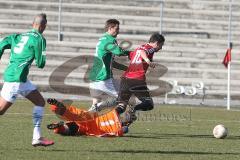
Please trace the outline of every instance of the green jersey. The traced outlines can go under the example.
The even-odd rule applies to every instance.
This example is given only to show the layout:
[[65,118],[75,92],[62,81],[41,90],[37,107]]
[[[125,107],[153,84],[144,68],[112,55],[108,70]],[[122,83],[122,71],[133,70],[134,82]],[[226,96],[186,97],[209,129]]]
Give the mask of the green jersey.
[[7,82],[26,82],[29,71],[29,69],[34,59],[35,59],[37,67],[42,69],[45,65],[46,59],[45,48],[46,50],[46,41],[44,37],[38,31],[33,29],[29,32],[20,34],[12,34],[8,36],[0,41],[0,59],[5,49],[11,49],[10,61],[5,71],[4,72],[4,81]]
[[94,57],[93,65],[89,75],[89,79],[92,81],[103,81],[112,78],[112,63],[114,55],[120,56],[121,55],[126,55],[130,52],[125,50],[124,50],[120,47],[119,47],[115,38],[106,32],[99,40],[99,41],[96,47],[96,51]]

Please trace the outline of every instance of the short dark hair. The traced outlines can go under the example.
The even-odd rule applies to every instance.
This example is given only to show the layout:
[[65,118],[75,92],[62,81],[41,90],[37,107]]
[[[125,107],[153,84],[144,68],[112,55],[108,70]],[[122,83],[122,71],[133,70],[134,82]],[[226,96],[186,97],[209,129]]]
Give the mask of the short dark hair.
[[157,40],[158,43],[165,42],[165,40],[164,36],[160,34],[157,32],[156,32],[152,34],[149,40],[149,43],[156,42]]
[[44,13],[40,13],[42,14],[38,14],[41,16],[45,19],[47,19],[47,15]]
[[37,14],[34,18],[33,23],[44,25],[47,24],[47,15],[44,13],[39,13],[41,14]]
[[105,24],[105,31],[108,31],[109,28],[114,27],[117,25],[121,24],[120,23],[117,19],[108,19]]

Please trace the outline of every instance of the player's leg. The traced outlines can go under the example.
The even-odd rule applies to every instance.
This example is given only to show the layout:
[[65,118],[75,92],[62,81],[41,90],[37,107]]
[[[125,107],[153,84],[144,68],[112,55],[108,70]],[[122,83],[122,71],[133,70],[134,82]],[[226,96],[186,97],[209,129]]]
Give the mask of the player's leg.
[[[117,104],[116,102],[118,93],[116,88],[119,88],[116,86],[117,84],[112,78],[104,81],[94,82],[93,81],[90,85],[90,93],[93,98],[93,104],[89,111],[99,111],[104,109],[107,108],[115,106]],[[110,96],[107,98],[103,97],[106,95]]]
[[67,108],[62,102],[60,102],[57,100],[53,98],[48,98],[47,101],[47,103],[51,105],[51,109],[50,107],[51,111],[52,111],[58,115],[60,115],[60,116],[64,114]]
[[134,109],[136,110],[143,111],[148,111],[153,109],[154,107],[153,99],[150,97],[145,97],[138,99],[142,102],[140,104],[136,105]]
[[121,79],[121,80],[118,96],[117,101],[118,103],[116,109],[117,113],[120,114],[124,113],[128,104],[128,102],[130,98],[132,95],[132,94],[131,90],[128,89],[132,87],[131,86],[133,82],[132,80],[124,78]]
[[97,105],[101,100],[102,96],[104,92],[102,91],[101,90],[101,82],[90,82],[89,91],[90,89],[90,94],[92,98],[92,104],[90,108],[89,107],[89,111],[96,111],[97,109]]
[[134,122],[137,118],[135,114],[135,110],[134,112],[132,112],[128,110],[127,110],[119,117],[121,118],[122,126],[128,126]]
[[16,99],[18,94],[17,91],[18,86],[15,85],[15,83],[5,82],[3,85],[1,92],[0,103],[0,115],[3,115],[12,105]]
[[99,98],[97,97],[99,96],[93,96],[92,101],[92,106],[94,106],[98,103],[99,103],[101,99]]
[[112,78],[109,79],[105,81],[104,80],[104,85],[102,87],[102,91],[109,97],[105,97],[103,98],[104,100],[98,103],[97,106],[100,111],[105,108],[112,108],[116,106],[117,104],[117,100],[119,88],[119,83],[115,80]]
[[116,97],[117,99],[118,95],[119,88],[120,86],[118,85],[120,85],[115,79],[111,78],[109,79],[105,81],[104,80],[104,85],[102,89],[106,94],[112,97]]
[[130,105],[129,104],[125,113],[124,111],[123,117],[123,121],[125,121],[125,124],[129,126],[131,124],[135,121],[137,120],[136,111],[139,110],[144,111],[153,109],[153,102],[148,91],[148,89],[146,85],[146,82],[141,80],[132,80],[133,85],[131,85],[130,89],[135,96],[141,101],[141,103],[134,106]]
[[51,104],[51,108],[50,109],[60,117],[58,118],[60,118],[66,121],[89,121],[93,119],[96,113],[91,114],[87,111],[83,109],[78,108],[74,106],[70,106],[66,107],[63,103],[55,99],[50,98],[46,101],[50,104]]
[[151,110],[155,107],[154,106],[153,100],[150,95],[149,90],[147,87],[146,82],[143,82],[140,86],[136,87],[136,90],[134,94],[135,94],[137,98],[141,101],[141,103],[136,105],[134,108],[134,110],[146,111]]
[[0,115],[3,115],[8,109],[9,108],[11,107],[12,103],[7,101],[2,97],[0,97]]
[[25,82],[27,83],[22,83],[22,85],[20,87],[21,92],[19,93],[22,95],[32,102],[35,105],[33,109],[33,125],[34,123],[33,136],[32,145],[35,146],[47,146],[52,145],[55,143],[52,141],[42,137],[41,134],[41,125],[42,119],[44,112],[45,101],[41,94],[40,93],[36,88],[34,85],[32,85],[30,81]]

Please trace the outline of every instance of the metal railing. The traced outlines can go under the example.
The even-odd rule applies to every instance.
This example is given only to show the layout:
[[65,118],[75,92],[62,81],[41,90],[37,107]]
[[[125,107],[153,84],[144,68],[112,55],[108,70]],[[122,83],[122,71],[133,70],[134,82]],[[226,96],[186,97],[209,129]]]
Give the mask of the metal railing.
[[159,2],[160,6],[160,15],[159,19],[160,17],[159,28],[159,33],[162,34],[163,28],[163,15],[164,11],[163,13],[164,7],[164,5],[165,1],[163,0],[136,0],[139,1],[143,1],[148,2],[146,1],[153,2]]
[[62,26],[61,28],[62,18],[62,0],[59,0],[59,8],[58,23],[58,41],[62,41],[63,39],[63,35],[61,31]]

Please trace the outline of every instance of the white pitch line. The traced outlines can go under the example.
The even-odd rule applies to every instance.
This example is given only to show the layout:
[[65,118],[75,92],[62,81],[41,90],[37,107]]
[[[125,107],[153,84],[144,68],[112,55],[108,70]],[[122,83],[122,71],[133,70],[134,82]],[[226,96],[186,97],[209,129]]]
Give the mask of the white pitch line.
[[[4,115],[21,115],[32,116],[32,114],[28,113],[7,113]],[[56,114],[54,114],[44,114],[44,116],[52,116]]]
[[192,120],[192,122],[218,122],[223,121],[229,123],[227,122],[232,122],[239,123],[240,121],[240,120],[223,120],[225,119],[221,120],[204,120],[198,119],[200,120]]

